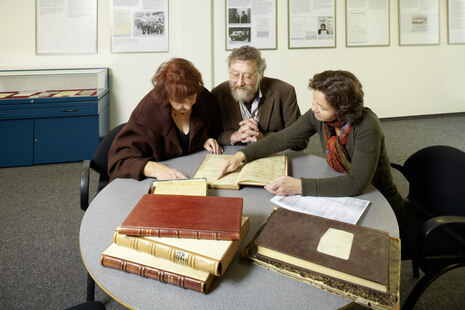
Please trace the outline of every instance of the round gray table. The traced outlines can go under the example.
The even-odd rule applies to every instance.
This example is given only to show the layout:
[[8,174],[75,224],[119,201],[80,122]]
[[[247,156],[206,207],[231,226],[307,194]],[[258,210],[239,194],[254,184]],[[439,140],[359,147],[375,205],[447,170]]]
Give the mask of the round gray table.
[[[80,230],[80,248],[83,261],[88,271],[99,286],[113,298],[127,307],[138,309],[306,309],[335,309],[347,306],[351,301],[321,290],[310,285],[290,278],[240,259],[239,254],[275,206],[269,200],[274,196],[261,187],[244,187],[239,190],[226,190],[208,189],[208,195],[238,197],[243,197],[243,215],[250,218],[250,230],[238,253],[223,276],[215,280],[208,294],[204,294],[101,266],[99,260],[102,253],[112,242],[112,237],[116,227],[120,225],[139,200],[148,190],[153,179],[138,181],[130,179],[116,179],[103,189],[93,200],[83,218]],[[369,186],[358,198],[372,201],[358,224],[386,231],[393,237],[398,237],[399,233],[396,218],[390,206],[383,196],[373,186]],[[301,152],[286,152],[289,160],[289,175],[296,177],[312,177],[317,178],[338,176],[326,163],[324,159]],[[197,153],[162,162],[192,177],[207,152],[203,151]],[[231,146],[225,148],[225,154],[232,154],[240,148]]]

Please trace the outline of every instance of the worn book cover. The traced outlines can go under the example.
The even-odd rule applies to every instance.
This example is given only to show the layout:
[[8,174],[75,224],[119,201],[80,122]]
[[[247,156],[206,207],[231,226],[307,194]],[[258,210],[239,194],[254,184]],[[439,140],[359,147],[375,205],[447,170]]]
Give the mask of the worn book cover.
[[197,196],[183,195],[159,195],[145,194],[140,200],[124,221],[119,228],[119,233],[127,235],[140,236],[172,237],[181,238],[224,240],[239,240],[240,236],[243,202],[242,198],[236,197]]
[[283,154],[276,154],[255,160],[239,167],[238,170],[228,174],[217,180],[217,176],[224,158],[229,155],[223,155],[207,154],[195,174],[193,178],[207,178],[208,188],[235,189],[239,189],[241,185],[264,186],[272,181],[279,176],[288,175],[288,164],[287,157]]
[[112,243],[102,254],[100,260],[101,265],[126,272],[153,279],[165,283],[175,285],[182,288],[189,289],[203,293],[207,293],[215,277],[210,273],[198,270],[163,259],[146,253]]
[[208,187],[206,178],[195,178],[190,179],[169,180],[155,181],[152,182],[148,193],[153,194],[166,194],[181,195],[185,195],[206,196]]
[[266,256],[346,281],[383,292],[387,292],[388,282],[389,236],[387,232],[302,213],[278,207],[270,216],[267,223],[256,240],[259,254]]
[[242,217],[241,234],[241,239],[236,241],[222,240],[210,240],[160,237],[143,237],[129,236],[121,234],[116,231],[113,238],[113,242],[119,245],[127,247],[165,259],[196,269],[220,276],[225,272],[231,261],[249,230],[249,221],[248,217]]
[[[383,292],[335,277],[300,266],[295,264],[295,261],[291,262],[270,257],[259,253],[259,247],[257,240],[268,225],[273,216],[280,208],[276,208],[260,228],[245,249],[242,251],[241,256],[267,269],[275,271],[343,297],[354,301],[360,304],[377,309],[399,309],[400,263],[400,239],[396,238],[388,237],[388,247],[386,256],[388,259],[388,265],[386,268],[386,277],[388,282],[386,285],[387,291]],[[283,210],[297,213],[299,217],[305,214],[284,209]],[[311,235],[307,235],[307,239],[311,239]],[[318,218],[324,220],[323,218]]]

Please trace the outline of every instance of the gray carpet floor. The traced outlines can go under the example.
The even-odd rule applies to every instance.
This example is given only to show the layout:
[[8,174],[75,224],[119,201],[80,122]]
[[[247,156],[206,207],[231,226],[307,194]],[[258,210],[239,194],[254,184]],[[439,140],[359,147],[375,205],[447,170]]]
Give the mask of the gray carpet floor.
[[[0,309],[62,309],[84,302],[86,297],[86,272],[80,256],[78,234],[83,213],[79,206],[79,188],[81,163],[63,163],[25,167],[0,168]],[[419,149],[431,145],[450,145],[465,151],[465,114],[382,120],[388,151],[392,162],[403,163],[411,153]],[[460,268],[443,276],[430,287],[417,305],[416,309],[465,309],[465,268]],[[410,262],[405,260],[402,264],[401,285],[401,302],[417,280],[412,277]],[[107,309],[126,309],[96,287],[96,299],[105,302]],[[394,172],[394,178],[403,197],[407,194],[408,185],[399,174]],[[313,137],[310,144],[311,153],[321,156],[321,148]],[[96,184],[96,175],[91,175],[92,183]],[[357,305],[351,309],[364,308]]]

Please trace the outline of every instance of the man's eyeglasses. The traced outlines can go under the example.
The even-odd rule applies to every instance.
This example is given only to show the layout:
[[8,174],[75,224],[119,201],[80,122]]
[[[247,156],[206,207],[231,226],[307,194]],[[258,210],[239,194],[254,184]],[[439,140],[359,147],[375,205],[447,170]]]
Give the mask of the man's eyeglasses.
[[235,71],[231,72],[230,73],[230,77],[235,80],[239,80],[240,77],[242,77],[242,80],[247,81],[251,81],[255,75],[256,75],[258,71],[252,74],[244,73],[233,72]]

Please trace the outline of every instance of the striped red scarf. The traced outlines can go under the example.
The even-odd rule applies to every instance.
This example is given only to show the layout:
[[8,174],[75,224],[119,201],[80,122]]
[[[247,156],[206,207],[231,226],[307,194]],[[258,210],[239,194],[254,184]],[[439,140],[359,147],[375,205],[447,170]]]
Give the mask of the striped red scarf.
[[[351,129],[352,125],[351,123],[345,123],[337,120],[330,122],[325,122],[323,126],[324,127],[325,137],[327,141],[326,144],[326,150],[325,154],[327,163],[337,172],[347,173],[350,169],[350,165],[351,165],[349,156],[344,146],[347,142],[350,129]],[[341,134],[338,138],[335,131],[335,127],[343,128]]]

